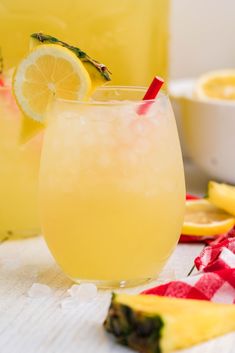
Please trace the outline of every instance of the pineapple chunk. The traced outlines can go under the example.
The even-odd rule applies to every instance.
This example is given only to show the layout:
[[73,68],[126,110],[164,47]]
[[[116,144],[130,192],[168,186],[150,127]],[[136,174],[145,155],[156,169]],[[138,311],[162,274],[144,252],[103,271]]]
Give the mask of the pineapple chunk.
[[114,335],[119,342],[143,353],[167,353],[178,349],[185,348],[209,339],[229,332],[235,330],[235,305],[212,303],[208,301],[163,297],[152,295],[140,295],[114,294],[111,303],[107,317],[104,323],[106,330]]

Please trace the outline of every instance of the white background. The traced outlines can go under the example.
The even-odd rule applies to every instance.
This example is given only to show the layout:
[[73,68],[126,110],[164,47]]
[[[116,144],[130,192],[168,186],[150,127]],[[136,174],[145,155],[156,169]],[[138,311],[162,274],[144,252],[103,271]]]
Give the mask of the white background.
[[172,0],[171,12],[170,45],[170,76],[172,79],[186,77],[195,77],[204,72],[209,70],[223,68],[235,68],[235,0]]

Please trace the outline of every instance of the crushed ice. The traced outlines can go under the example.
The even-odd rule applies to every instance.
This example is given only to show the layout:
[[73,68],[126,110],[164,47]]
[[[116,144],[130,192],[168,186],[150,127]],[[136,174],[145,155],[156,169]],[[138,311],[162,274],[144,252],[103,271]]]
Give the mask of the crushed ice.
[[94,300],[97,295],[97,286],[91,283],[85,283],[79,285],[75,284],[67,291],[70,296],[75,298],[79,300],[81,302],[88,302]]
[[41,298],[50,296],[52,293],[52,291],[50,287],[44,284],[36,283],[34,283],[28,291],[27,293],[30,298]]
[[67,297],[60,302],[60,307],[61,305],[62,310],[68,310],[72,309],[74,310],[80,306],[82,304],[87,304],[92,302],[96,297],[98,292],[97,288],[94,284],[90,283],[85,283],[79,285],[75,284],[70,287],[67,292],[69,295],[69,297]]

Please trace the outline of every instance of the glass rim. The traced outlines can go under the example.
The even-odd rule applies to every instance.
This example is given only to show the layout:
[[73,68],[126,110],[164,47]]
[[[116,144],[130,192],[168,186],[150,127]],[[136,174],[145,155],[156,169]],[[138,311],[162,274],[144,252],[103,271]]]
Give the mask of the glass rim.
[[[70,103],[71,104],[86,105],[109,106],[120,106],[132,104],[139,104],[137,105],[145,104],[147,100],[139,99],[126,99],[118,100],[112,99],[103,101],[98,99],[96,100],[89,99],[84,101],[85,100],[73,100],[55,97],[53,101],[54,102]],[[113,85],[105,85],[107,86],[102,86],[97,88],[94,93],[101,91],[110,91],[115,90],[133,92],[141,92],[143,97],[147,90],[147,87],[143,86]],[[160,100],[164,99],[168,97],[169,96],[161,91],[160,91],[157,96],[156,98],[148,100],[147,99],[148,103],[153,103]]]
[[[57,102],[72,104],[85,105],[109,106],[120,106],[132,104],[141,105],[146,103],[146,100],[140,99],[126,99],[118,100],[112,99],[108,100],[104,100],[94,99],[92,101],[92,97],[87,100],[81,100],[69,99],[54,97],[51,103],[53,104]],[[110,91],[115,90],[133,92],[141,92],[143,98],[148,88],[144,86],[124,85],[105,85],[97,88],[94,93],[101,91]],[[160,100],[164,99],[169,98],[168,94],[160,90],[157,96],[153,99],[149,99],[147,103],[153,103]],[[3,86],[0,86],[0,91],[7,91],[12,90],[12,85],[7,85]]]

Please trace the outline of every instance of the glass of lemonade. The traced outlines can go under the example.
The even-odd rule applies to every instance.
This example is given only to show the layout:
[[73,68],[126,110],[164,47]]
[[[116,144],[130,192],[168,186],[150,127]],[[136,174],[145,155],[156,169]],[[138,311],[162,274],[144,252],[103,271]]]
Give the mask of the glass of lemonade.
[[135,285],[157,276],[177,243],[183,220],[185,197],[184,175],[181,153],[174,117],[168,98],[161,93],[157,99],[148,102],[148,109],[144,115],[138,115],[139,108],[147,102],[141,101],[146,89],[135,87],[113,87],[101,87],[88,102],[58,100],[53,103],[48,114],[48,125],[44,138],[40,175],[40,198],[43,232],[50,250],[65,273],[76,282],[89,281],[101,287],[113,287]]
[[[103,0],[95,1],[68,0],[59,2],[55,0],[42,0],[36,3],[29,0],[0,0],[0,51],[3,57],[5,73],[17,65],[29,50],[29,38],[32,33],[41,31],[52,35],[81,48],[86,48],[90,55],[105,63],[113,73],[113,83],[118,84],[143,84],[150,81],[157,69],[158,74],[165,78],[168,71],[168,34],[169,0],[147,0],[143,1],[129,0]],[[13,235],[22,236],[34,234],[38,228],[36,197],[37,172],[39,160],[39,142],[34,140],[24,146],[18,147],[16,135],[20,134],[19,112],[0,97],[0,156],[1,160],[0,187],[0,238]],[[141,51],[136,42],[136,37],[141,43]]]
[[21,115],[13,97],[11,91],[11,87],[0,87],[0,196],[1,200],[0,205],[0,240],[10,238],[14,238],[25,237],[39,234],[40,230],[37,208],[38,180],[38,175],[41,145],[41,136],[37,136],[25,145],[20,145],[19,139],[21,119]]

